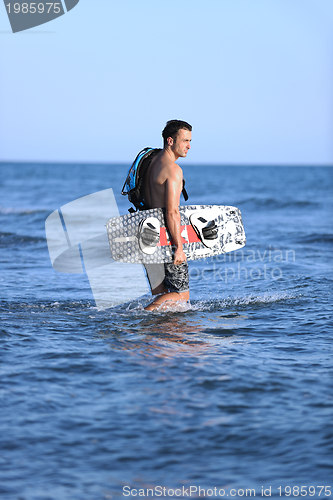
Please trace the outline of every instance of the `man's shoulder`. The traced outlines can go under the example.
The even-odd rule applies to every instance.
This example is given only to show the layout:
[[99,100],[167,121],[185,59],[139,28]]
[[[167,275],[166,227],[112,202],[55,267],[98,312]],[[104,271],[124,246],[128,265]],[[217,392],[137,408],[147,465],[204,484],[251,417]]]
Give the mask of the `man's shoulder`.
[[170,174],[176,175],[180,175],[182,174],[182,170],[180,166],[168,156],[167,156],[163,158],[163,165],[165,169],[169,171]]
[[180,166],[174,162],[172,162],[172,165],[170,167],[170,174],[176,177],[182,177],[183,173],[183,172]]
[[165,162],[162,168],[163,173],[166,178],[176,180],[181,180],[183,176],[183,173],[181,167],[177,164],[171,160],[166,162]]
[[182,174],[182,170],[180,166],[174,162],[167,153],[163,152],[161,152],[153,159],[152,164],[155,168],[155,166],[160,168],[164,171],[171,175],[173,175]]

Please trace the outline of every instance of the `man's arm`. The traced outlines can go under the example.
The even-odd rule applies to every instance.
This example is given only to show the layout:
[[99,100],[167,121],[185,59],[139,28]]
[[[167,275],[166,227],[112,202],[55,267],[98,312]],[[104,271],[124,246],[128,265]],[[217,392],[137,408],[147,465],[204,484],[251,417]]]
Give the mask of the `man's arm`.
[[166,221],[168,229],[175,247],[174,258],[174,264],[179,264],[182,262],[186,261],[186,257],[183,251],[181,234],[180,223],[180,214],[179,212],[180,196],[182,189],[182,181],[183,177],[181,168],[177,165],[171,169],[170,174],[166,181],[166,198],[165,202],[166,212]]

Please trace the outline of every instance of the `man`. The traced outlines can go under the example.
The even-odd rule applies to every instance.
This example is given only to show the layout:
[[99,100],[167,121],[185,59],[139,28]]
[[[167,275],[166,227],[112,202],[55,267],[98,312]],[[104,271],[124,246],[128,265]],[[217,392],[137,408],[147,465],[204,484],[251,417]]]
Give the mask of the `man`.
[[[160,295],[144,309],[151,311],[165,303],[169,305],[176,302],[189,300],[189,283],[188,266],[182,245],[179,206],[183,184],[183,173],[181,167],[175,163],[179,157],[186,157],[190,147],[192,126],[182,120],[172,120],[167,122],[162,134],[164,142],[163,149],[153,159],[147,171],[144,181],[144,197],[147,204],[152,208],[165,208],[166,224],[171,237],[174,248],[173,263],[164,264],[164,280],[155,287],[150,279],[153,295]],[[162,267],[157,264],[145,265],[149,279],[149,272],[155,272]]]

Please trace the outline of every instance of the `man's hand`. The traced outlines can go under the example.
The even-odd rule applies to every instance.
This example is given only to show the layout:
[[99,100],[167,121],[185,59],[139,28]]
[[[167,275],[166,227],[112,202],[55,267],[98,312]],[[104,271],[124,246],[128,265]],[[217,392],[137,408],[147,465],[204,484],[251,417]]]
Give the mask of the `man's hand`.
[[186,256],[182,248],[177,248],[174,253],[173,260],[174,258],[174,262],[172,262],[176,265],[178,265],[185,261],[186,261]]

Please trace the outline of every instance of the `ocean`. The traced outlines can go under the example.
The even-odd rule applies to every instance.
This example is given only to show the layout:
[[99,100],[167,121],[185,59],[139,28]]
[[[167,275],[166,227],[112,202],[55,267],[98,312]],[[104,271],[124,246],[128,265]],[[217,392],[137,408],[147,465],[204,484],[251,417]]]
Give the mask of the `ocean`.
[[[333,496],[333,382],[332,343],[333,237],[333,167],[254,167],[192,165],[185,160],[182,164],[189,196],[188,204],[213,204],[237,206],[241,211],[247,238],[246,247],[236,252],[190,263],[190,305],[186,310],[178,309],[148,313],[142,308],[150,302],[149,295],[99,311],[87,275],[59,273],[52,268],[45,235],[45,219],[58,208],[88,194],[112,187],[120,213],[126,213],[130,202],[119,194],[129,165],[0,163],[0,236],[1,258],[0,333],[1,337],[0,492],[1,500],[86,500],[134,498],[272,497],[328,498]],[[126,279],[120,285],[125,289],[137,289],[136,279]],[[113,294],[120,284],[115,281]]]

